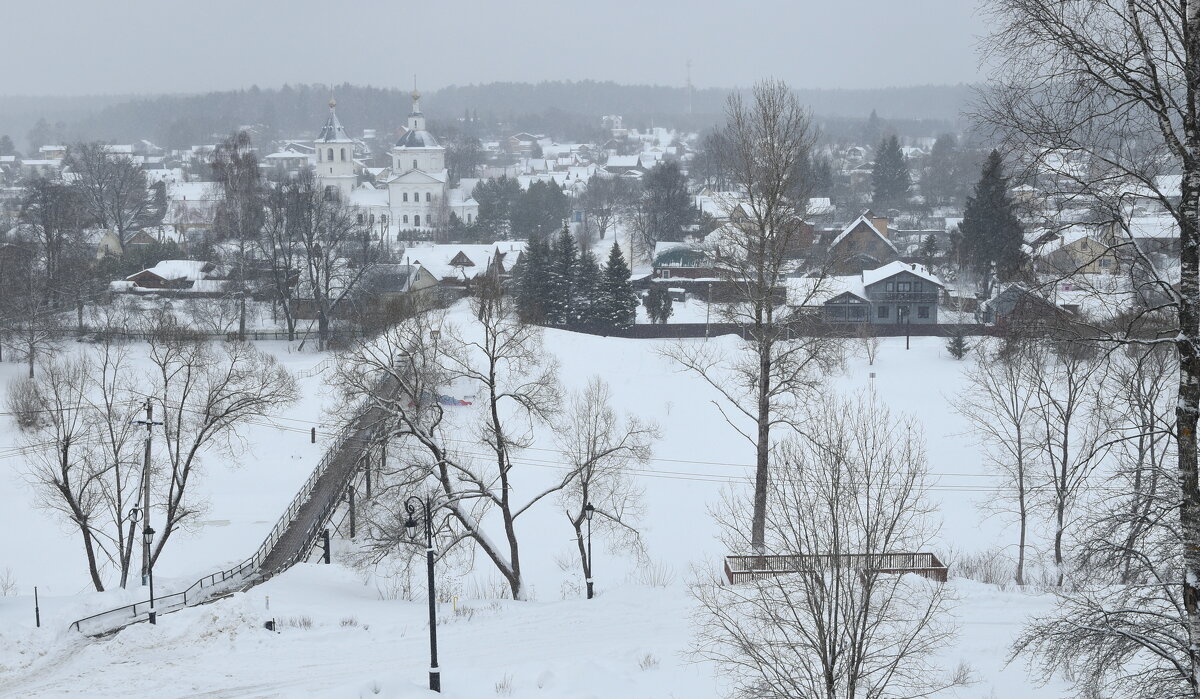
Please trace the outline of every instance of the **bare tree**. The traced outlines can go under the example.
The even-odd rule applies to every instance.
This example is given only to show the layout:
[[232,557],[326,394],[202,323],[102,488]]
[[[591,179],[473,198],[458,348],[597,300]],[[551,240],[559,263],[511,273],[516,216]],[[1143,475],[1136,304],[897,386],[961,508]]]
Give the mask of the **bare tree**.
[[[872,556],[921,550],[934,534],[925,483],[926,464],[923,438],[915,421],[892,414],[870,395],[854,400],[828,398],[814,408],[806,437],[790,440],[782,450],[768,488],[767,543],[773,551],[796,557],[800,572],[765,576],[728,586],[702,582],[692,588],[698,603],[695,654],[720,665],[736,697],[854,699],[858,697],[923,697],[968,681],[965,666],[946,674],[934,660],[953,639],[955,630],[948,616],[950,600],[944,586],[912,576],[881,573]],[[742,512],[752,503],[733,495],[717,513],[729,549],[750,554],[759,548]]]
[[[751,429],[738,425],[725,408],[721,409],[728,422],[754,446],[756,454],[755,499],[752,511],[756,546],[762,548],[773,428],[791,423],[796,401],[816,383],[821,370],[833,361],[832,340],[809,336],[800,327],[806,318],[791,314],[783,303],[781,281],[804,229],[807,199],[796,194],[806,192],[802,168],[815,136],[807,113],[801,108],[791,90],[781,81],[756,84],[753,103],[747,106],[736,93],[729,98],[722,142],[726,171],[742,196],[731,224],[716,233],[719,240],[707,253],[734,298],[732,303],[722,305],[717,311],[726,321],[743,325],[746,342],[736,359],[724,356],[702,343],[678,344],[668,354],[720,391],[736,418],[754,423]],[[813,271],[808,297],[820,294],[824,275],[821,270]]]
[[301,242],[300,232],[311,202],[307,189],[312,184],[305,180],[289,180],[280,184],[267,193],[262,234],[257,240],[262,258],[266,261],[273,303],[282,313],[289,341],[294,341],[297,322],[295,304],[297,289],[300,279],[304,248]]
[[1100,466],[1114,441],[1103,413],[1102,385],[1107,364],[1094,347],[1081,343],[1064,344],[1053,347],[1033,345],[1027,349],[1027,376],[1034,393],[1033,416],[1037,426],[1039,440],[1038,479],[1047,488],[1053,519],[1054,562],[1057,569],[1057,585],[1062,586],[1066,576],[1068,530],[1083,513],[1081,507],[1094,473]]
[[236,454],[240,443],[236,428],[253,418],[264,415],[295,400],[297,396],[295,380],[274,358],[259,351],[247,343],[227,342],[218,345],[198,340],[176,326],[168,315],[155,318],[149,354],[152,367],[150,399],[163,423],[161,462],[151,476],[163,511],[156,519],[162,523],[152,555],[152,561],[156,561],[174,532],[197,514],[199,506],[189,496],[189,480],[199,470],[204,457],[213,453]]
[[77,177],[77,184],[89,213],[101,225],[112,230],[123,249],[132,235],[159,214],[149,190],[146,176],[141,166],[125,155],[112,152],[109,146],[98,142],[86,143],[80,142],[71,147],[68,160]]
[[989,501],[988,506],[1014,515],[1018,526],[1017,557],[1015,583],[1024,585],[1029,530],[1038,479],[1035,472],[1042,445],[1036,414],[1038,396],[1036,385],[1030,375],[1030,365],[1035,359],[1027,352],[1019,351],[1010,355],[991,358],[982,352],[977,355],[976,362],[965,374],[965,391],[952,402],[956,410],[967,419],[979,441],[985,448],[985,460],[1002,479],[996,498]]
[[634,483],[629,470],[630,464],[646,464],[651,454],[651,444],[658,436],[657,426],[631,416],[622,421],[611,406],[611,389],[601,378],[592,377],[584,390],[571,397],[564,421],[557,430],[559,448],[569,469],[577,474],[559,494],[559,499],[575,532],[584,579],[590,582],[592,578],[592,563],[583,530],[587,520],[587,505],[594,507],[592,524],[602,536],[627,551],[640,552],[643,546],[637,524],[643,512],[641,500],[642,490]]
[[[555,362],[542,352],[540,328],[519,323],[510,297],[488,294],[472,300],[474,322],[465,327],[444,326],[441,314],[428,312],[401,320],[378,337],[360,344],[344,356],[338,368],[338,382],[348,404],[381,412],[380,433],[398,441],[404,466],[394,471],[384,486],[381,497],[433,490],[437,495],[436,506],[449,517],[454,533],[444,541],[443,552],[467,540],[486,555],[506,581],[514,600],[526,596],[515,521],[540,501],[564,488],[576,475],[570,468],[545,487],[528,493],[513,488],[514,475],[520,473],[518,454],[531,444],[534,427],[557,415],[559,398]],[[444,394],[451,385],[475,396],[468,407]],[[483,517],[491,511],[503,532],[503,538],[493,537]]]
[[878,334],[874,325],[869,322],[859,324],[855,330],[857,343],[863,357],[867,358],[869,366],[873,366],[874,362],[878,355],[881,343],[881,339]]
[[[1115,242],[1137,271],[1133,281],[1150,301],[1137,318],[1147,317],[1165,322],[1158,342],[1174,346],[1179,358],[1175,429],[1183,574],[1176,576],[1183,613],[1170,621],[1175,637],[1192,639],[1178,660],[1188,696],[1200,696],[1200,610],[1200,524],[1200,474],[1197,467],[1197,426],[1200,414],[1200,134],[1200,1],[1132,0],[1125,2],[1098,2],[1091,0],[996,0],[991,3],[993,33],[988,42],[998,86],[986,99],[981,115],[1004,135],[1013,149],[1032,153],[1031,160],[1045,162],[1049,153],[1068,153],[1087,160],[1084,169],[1057,168],[1052,179],[1109,213],[1123,235]],[[1169,270],[1158,270],[1129,233],[1124,213],[1134,191],[1158,204],[1179,229],[1178,283]],[[1112,331],[1113,340],[1146,342],[1145,335]],[[1159,654],[1151,638],[1134,636],[1146,653]],[[1158,175],[1178,175],[1178,192],[1164,186]]]
[[358,223],[356,213],[342,201],[336,189],[322,189],[309,171],[296,182],[296,196],[300,198],[289,211],[295,218],[295,229],[288,234],[298,245],[300,253],[300,281],[303,292],[310,296],[317,318],[320,349],[328,347],[332,319],[378,260],[379,248],[371,244],[369,227]]
[[27,392],[34,400],[21,404],[18,392],[11,393],[9,402],[14,412],[34,410],[38,416],[31,428],[25,431],[24,440],[29,451],[29,477],[37,488],[43,506],[58,512],[78,530],[84,550],[92,584],[97,591],[104,591],[104,585],[100,573],[101,562],[95,533],[96,521],[103,508],[102,482],[103,472],[95,470],[83,455],[88,445],[90,408],[86,391],[87,369],[83,362],[52,358],[41,363],[42,370],[36,379],[32,377],[16,390]]
[[1123,585],[1145,583],[1136,559],[1146,550],[1155,531],[1160,507],[1175,479],[1163,479],[1162,474],[1170,470],[1174,460],[1174,379],[1177,369],[1171,348],[1161,345],[1144,346],[1133,345],[1108,357],[1111,365],[1105,390],[1108,427],[1114,436],[1111,465],[1100,488],[1106,495],[1088,514],[1081,558],[1093,577],[1108,570],[1113,581]]
[[239,131],[221,142],[214,152],[211,164],[214,178],[222,197],[216,213],[214,229],[218,237],[233,247],[233,264],[237,288],[239,310],[238,339],[244,341],[246,329],[246,303],[249,266],[252,260],[248,253],[254,249],[263,229],[265,190],[257,156],[254,152],[249,132]]

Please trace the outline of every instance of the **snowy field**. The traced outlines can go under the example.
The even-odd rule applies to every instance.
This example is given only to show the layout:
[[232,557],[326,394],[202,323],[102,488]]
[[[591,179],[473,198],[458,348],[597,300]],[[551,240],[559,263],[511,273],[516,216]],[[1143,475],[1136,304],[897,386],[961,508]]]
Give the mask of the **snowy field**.
[[[499,578],[481,556],[472,575],[443,582],[459,600],[439,605],[439,645],[446,697],[718,697],[721,685],[711,665],[694,663],[685,652],[691,637],[688,582],[719,569],[722,551],[708,510],[724,488],[738,487],[749,474],[753,451],[720,417],[712,390],[658,354],[665,343],[546,331],[545,348],[559,359],[565,390],[580,390],[594,374],[609,382],[617,409],[657,422],[663,434],[650,465],[636,475],[645,492],[646,515],[642,529],[653,565],[650,569],[596,541],[596,600],[583,600],[573,534],[560,508],[548,500],[518,521],[523,570],[533,594],[530,603],[492,599]],[[425,602],[388,599],[379,580],[342,565],[303,564],[246,594],[162,617],[159,626],[136,625],[107,640],[89,641],[65,630],[72,619],[143,596],[141,589],[91,594],[76,535],[47,512],[35,508],[18,457],[0,459],[0,525],[6,533],[0,571],[10,570],[19,594],[0,598],[0,696],[425,696],[428,649]],[[322,444],[309,445],[308,426],[327,420],[330,389],[317,377],[301,380],[303,399],[270,422],[245,428],[242,435],[250,446],[237,465],[208,461],[199,488],[210,507],[201,526],[174,541],[156,569],[156,586],[168,592],[251,554],[320,457]],[[914,338],[907,352],[902,338],[884,339],[874,367],[854,355],[830,382],[841,393],[875,389],[892,410],[912,413],[925,426],[932,488],[943,521],[937,555],[979,551],[1015,539],[997,518],[985,519],[977,506],[991,497],[989,477],[963,420],[948,407],[965,365],[948,357],[939,338]],[[952,579],[961,637],[944,655],[945,666],[969,662],[979,681],[946,697],[1061,697],[1064,688],[1032,686],[1020,662],[1004,667],[1008,644],[1025,618],[1049,608],[1050,598]],[[513,488],[531,491],[554,475],[552,435],[539,433],[536,449],[526,452]],[[324,359],[321,355],[288,353],[286,343],[262,343],[291,369],[304,370]],[[32,586],[40,586],[43,629],[34,629]],[[15,445],[15,428],[9,419],[0,424],[0,444]],[[22,366],[2,364],[4,382],[21,375]],[[268,633],[261,624],[272,617],[281,621],[280,634]],[[448,320],[466,323],[466,310],[460,304]],[[735,337],[710,340],[734,346]]]

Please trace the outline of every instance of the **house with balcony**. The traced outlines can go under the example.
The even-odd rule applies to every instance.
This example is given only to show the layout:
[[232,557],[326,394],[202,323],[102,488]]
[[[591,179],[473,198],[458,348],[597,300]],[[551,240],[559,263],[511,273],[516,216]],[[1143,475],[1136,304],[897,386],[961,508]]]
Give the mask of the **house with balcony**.
[[884,325],[906,323],[916,325],[938,324],[938,304],[945,284],[922,265],[897,261],[854,275],[817,278],[805,277],[789,279],[787,291],[790,306],[820,314],[826,322]]

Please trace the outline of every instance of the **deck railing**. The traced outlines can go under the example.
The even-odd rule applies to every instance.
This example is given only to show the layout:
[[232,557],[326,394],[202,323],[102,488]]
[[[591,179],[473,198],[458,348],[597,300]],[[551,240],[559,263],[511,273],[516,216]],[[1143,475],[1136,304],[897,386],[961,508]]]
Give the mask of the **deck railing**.
[[931,580],[946,582],[948,578],[948,568],[932,552],[919,553],[775,555],[727,556],[725,560],[725,575],[730,584],[773,577],[778,575],[803,572],[818,572],[837,569],[860,570],[891,574],[914,573]]

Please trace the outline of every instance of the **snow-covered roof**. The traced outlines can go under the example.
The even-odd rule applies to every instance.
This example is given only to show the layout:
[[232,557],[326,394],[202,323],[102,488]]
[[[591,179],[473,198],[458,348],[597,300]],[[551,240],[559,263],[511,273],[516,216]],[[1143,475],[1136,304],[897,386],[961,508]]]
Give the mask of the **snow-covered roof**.
[[396,142],[395,147],[400,149],[419,148],[438,149],[442,148],[435,138],[430,132],[423,130],[409,130]]
[[869,286],[899,273],[906,272],[940,286],[944,286],[943,282],[923,265],[899,261],[895,261],[872,270],[864,270],[861,276],[864,287]]
[[819,216],[828,214],[833,212],[834,208],[830,198],[826,197],[815,197],[808,200],[806,215],[811,216]]
[[404,256],[408,264],[420,264],[438,280],[460,280],[473,279],[485,273],[494,257],[499,253],[504,255],[503,265],[508,272],[523,250],[525,243],[518,241],[506,241],[492,244],[442,244],[412,247],[405,250]]
[[891,242],[875,226],[871,219],[864,213],[845,227],[841,233],[830,243],[830,248],[835,247],[861,224],[864,224],[895,252],[899,255],[899,252]]
[[1141,216],[1133,217],[1128,221],[1129,235],[1135,239],[1163,239],[1178,238],[1180,234],[1178,222],[1172,215],[1158,215],[1156,216]]
[[815,306],[823,304],[845,293],[849,293],[865,301],[867,297],[862,279],[857,275],[818,278],[810,277],[790,278],[786,279],[786,290],[787,304],[791,306]]
[[205,268],[211,266],[210,262],[191,260],[163,260],[153,267],[148,268],[126,278],[128,280],[146,272],[151,273],[165,280],[183,280],[198,281],[208,278]]
[[629,168],[637,167],[639,164],[639,156],[635,155],[610,155],[605,165],[606,168],[620,167]]
[[335,103],[332,99],[329,104],[329,115],[316,140],[318,142],[352,142],[337,116],[335,109]]

